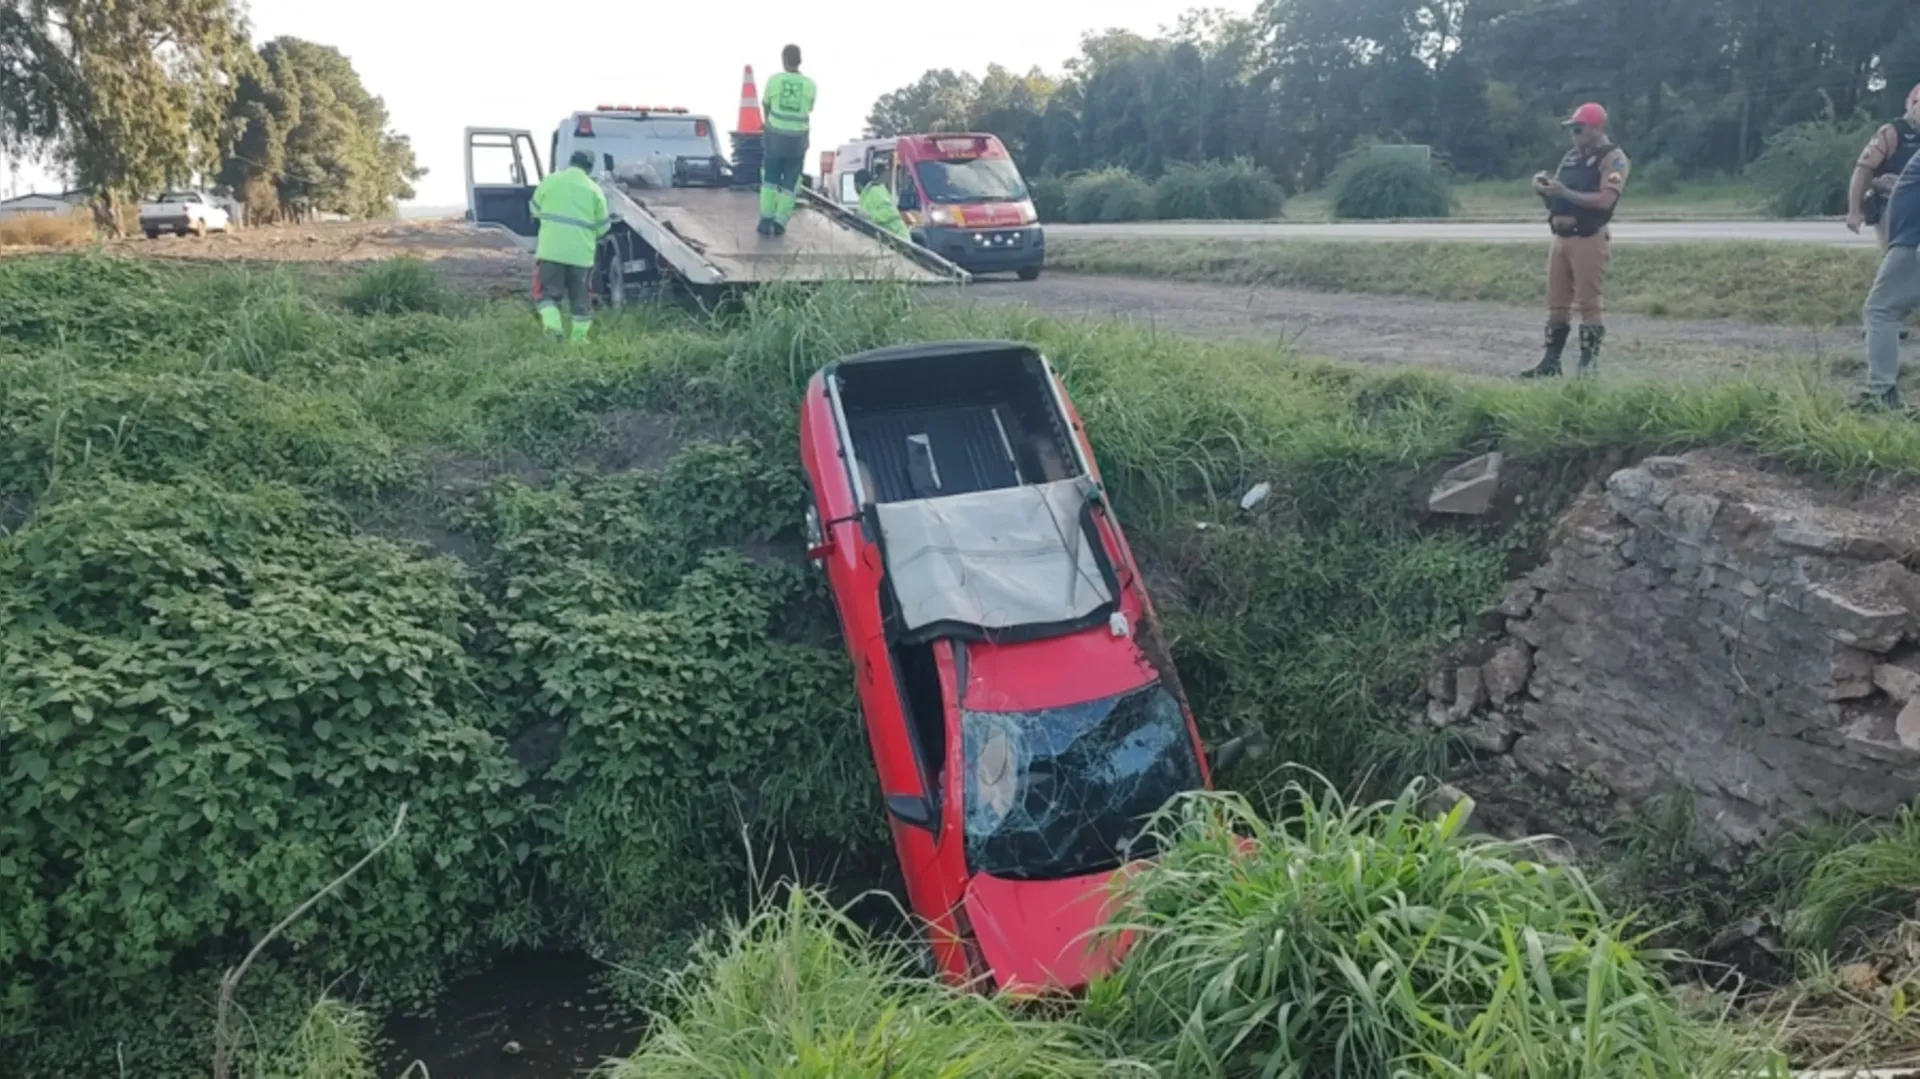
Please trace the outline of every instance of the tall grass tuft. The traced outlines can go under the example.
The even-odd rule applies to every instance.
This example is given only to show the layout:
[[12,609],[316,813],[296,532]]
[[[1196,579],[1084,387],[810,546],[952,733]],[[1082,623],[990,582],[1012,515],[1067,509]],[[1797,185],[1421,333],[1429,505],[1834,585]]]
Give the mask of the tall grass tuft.
[[1152,1074],[1114,1062],[1099,1037],[1070,1023],[1018,1017],[1000,1003],[910,975],[905,945],[875,940],[817,893],[795,888],[783,904],[768,906],[746,923],[733,925],[719,942],[698,947],[692,967],[673,978],[667,992],[671,1002],[637,1053],[607,1070],[606,1079],[682,1079],[745,1075],[773,1079],[836,1079],[863,1076],[1041,1079]]
[[1661,966],[1677,957],[1645,949],[1612,917],[1577,871],[1536,862],[1530,845],[1467,835],[1468,801],[1437,820],[1422,816],[1417,784],[1389,803],[1348,806],[1327,786],[1296,784],[1288,791],[1293,811],[1270,824],[1238,796],[1200,795],[1173,808],[1160,821],[1164,858],[1122,884],[1123,908],[1116,926],[1137,932],[1137,943],[1118,971],[1092,989],[1089,1012],[1168,1075],[1309,1077],[1454,1076],[1499,1079],[1559,1077],[1693,1077],[1769,1074],[1771,1053],[1745,1048],[1723,1025],[1689,1019],[1674,1005]]
[[1902,810],[1892,821],[1873,826],[1849,844],[1837,846],[1817,859],[1794,895],[1785,923],[1791,941],[1798,947],[1822,950],[1832,949],[1848,930],[1873,917],[1903,907],[1908,909],[1920,893],[1920,815],[1911,807]]
[[375,1079],[377,1073],[373,1055],[374,1023],[364,1011],[331,999],[323,999],[312,1008],[285,1046],[248,1079]]
[[381,263],[360,273],[347,287],[342,298],[344,305],[355,314],[366,316],[414,313],[442,313],[448,310],[451,298],[437,274],[424,262],[409,257]]

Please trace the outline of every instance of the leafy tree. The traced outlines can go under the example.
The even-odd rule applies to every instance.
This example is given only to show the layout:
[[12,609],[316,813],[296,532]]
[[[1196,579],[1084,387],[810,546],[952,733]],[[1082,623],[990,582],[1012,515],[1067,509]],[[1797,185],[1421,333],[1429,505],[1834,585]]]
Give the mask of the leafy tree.
[[251,63],[240,11],[234,0],[142,0],[138,4],[107,0],[0,0],[0,143],[27,149],[50,149],[81,186],[97,192],[106,224],[118,230],[120,207],[145,191],[210,170],[217,164],[221,127],[232,93],[231,74]]
[[927,71],[916,83],[881,97],[871,109],[867,122],[868,134],[873,137],[887,137],[916,132],[961,130],[967,127],[980,91],[980,81],[971,75],[959,74],[949,69]]
[[1250,17],[1199,8],[1154,37],[1114,29],[1090,33],[1047,94],[1009,94],[1014,81],[1039,82],[1043,72],[1018,78],[995,66],[980,78],[937,70],[877,103],[871,123],[881,134],[949,125],[963,115],[1006,140],[1029,174],[1067,175],[1118,166],[1152,179],[1180,163],[1250,161],[1274,173],[1291,189],[1319,186],[1348,151],[1369,142],[1424,142],[1456,175],[1512,178],[1551,164],[1565,143],[1556,122],[1582,100],[1600,100],[1614,116],[1613,132],[1643,165],[1664,159],[1675,176],[1738,172],[1754,161],[1775,135],[1799,124],[1897,116],[1907,90],[1920,80],[1920,28],[1910,17],[1911,0],[1382,0],[1266,0]]
[[246,200],[251,214],[266,219],[324,211],[360,216],[391,214],[396,200],[413,196],[412,182],[423,175],[407,139],[391,132],[384,103],[365,89],[351,63],[338,49],[293,38],[278,38],[262,47],[256,71],[242,79],[229,120],[233,147],[220,179]]

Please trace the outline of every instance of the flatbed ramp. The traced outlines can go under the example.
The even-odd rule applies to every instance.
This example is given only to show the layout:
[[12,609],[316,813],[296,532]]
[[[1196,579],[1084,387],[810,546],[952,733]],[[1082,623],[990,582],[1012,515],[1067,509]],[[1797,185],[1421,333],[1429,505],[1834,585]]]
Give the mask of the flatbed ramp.
[[758,235],[759,204],[758,191],[707,187],[631,188],[604,180],[611,215],[623,221],[651,245],[672,270],[695,285],[892,281],[916,284],[965,283],[969,275],[944,258],[881,230],[868,221],[808,191],[800,191],[800,205],[781,238]]

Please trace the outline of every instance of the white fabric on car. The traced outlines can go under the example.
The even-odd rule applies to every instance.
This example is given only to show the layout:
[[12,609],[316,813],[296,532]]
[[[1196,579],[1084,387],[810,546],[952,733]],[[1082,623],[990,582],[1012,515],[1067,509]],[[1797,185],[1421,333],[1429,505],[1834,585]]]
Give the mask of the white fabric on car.
[[909,632],[934,624],[954,622],[995,632],[1085,619],[1114,600],[1091,547],[1097,541],[1081,524],[1088,493],[1080,479],[875,505],[884,544],[887,572]]

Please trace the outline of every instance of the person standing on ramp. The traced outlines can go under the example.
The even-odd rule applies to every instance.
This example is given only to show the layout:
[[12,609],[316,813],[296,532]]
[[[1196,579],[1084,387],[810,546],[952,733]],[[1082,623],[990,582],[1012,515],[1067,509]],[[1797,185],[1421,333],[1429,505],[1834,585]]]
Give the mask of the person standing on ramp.
[[764,97],[764,156],[759,233],[764,236],[783,236],[796,207],[796,191],[809,145],[810,119],[818,95],[815,82],[799,71],[802,58],[800,47],[789,44],[782,50],[783,71],[769,79]]
[[1553,240],[1550,251],[1547,288],[1548,304],[1545,351],[1540,363],[1520,375],[1524,378],[1556,377],[1562,373],[1561,357],[1570,336],[1574,308],[1581,314],[1579,374],[1594,374],[1605,335],[1603,305],[1605,274],[1610,257],[1609,225],[1632,168],[1626,155],[1606,137],[1607,111],[1596,102],[1581,105],[1565,123],[1574,143],[1553,177],[1541,172],[1534,177],[1534,192],[1546,201]]

